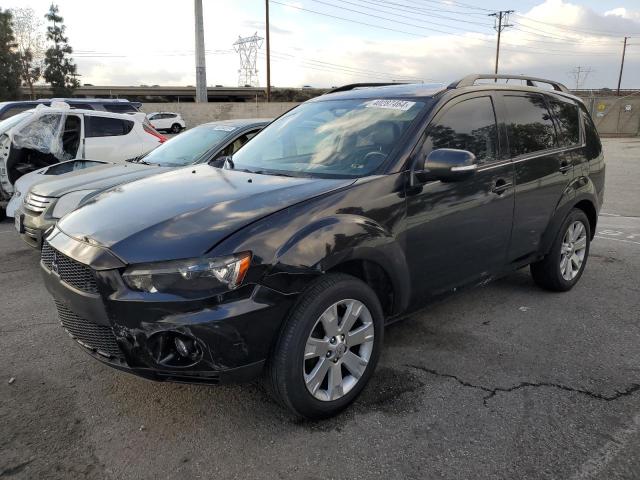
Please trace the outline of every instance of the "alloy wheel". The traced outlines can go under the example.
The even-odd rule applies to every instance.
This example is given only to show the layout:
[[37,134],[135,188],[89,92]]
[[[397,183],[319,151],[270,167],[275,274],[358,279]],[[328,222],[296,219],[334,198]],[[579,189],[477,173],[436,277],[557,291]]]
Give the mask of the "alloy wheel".
[[561,248],[560,271],[563,278],[568,281],[573,280],[579,273],[585,258],[587,243],[587,235],[585,227],[581,221],[576,221],[570,224],[564,236]]
[[309,392],[317,399],[323,401],[334,401],[347,394],[359,381],[366,369],[372,354],[374,342],[374,326],[371,312],[362,302],[352,299],[345,299],[333,304],[320,315],[311,331],[306,343],[303,362],[304,381]]

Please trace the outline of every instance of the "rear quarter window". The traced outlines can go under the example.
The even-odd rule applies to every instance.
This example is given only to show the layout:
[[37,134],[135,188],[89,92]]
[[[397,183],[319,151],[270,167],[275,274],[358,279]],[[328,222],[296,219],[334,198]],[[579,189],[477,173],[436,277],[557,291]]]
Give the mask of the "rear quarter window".
[[556,147],[555,131],[552,116],[548,109],[544,97],[539,94],[529,94],[525,95],[504,95],[504,99],[507,116],[506,120],[509,138],[509,145],[511,156],[515,157],[549,149]]
[[103,104],[104,109],[109,112],[116,113],[121,113],[134,112],[138,111],[133,105],[124,103],[125,104]]
[[554,98],[549,98],[549,106],[557,122],[558,144],[562,147],[575,146],[580,144],[580,115],[578,107],[575,103]]
[[99,137],[119,136],[126,135],[133,129],[134,122],[129,120],[124,120],[115,118],[87,115],[85,118],[85,125],[86,137],[90,138]]

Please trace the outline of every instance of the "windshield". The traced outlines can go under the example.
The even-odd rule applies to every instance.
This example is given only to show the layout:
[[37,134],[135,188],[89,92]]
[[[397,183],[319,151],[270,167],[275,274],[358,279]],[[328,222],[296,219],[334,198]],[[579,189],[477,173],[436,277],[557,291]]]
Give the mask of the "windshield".
[[189,165],[199,160],[201,156],[209,150],[218,146],[230,135],[230,131],[233,127],[226,125],[215,126],[209,125],[202,125],[186,131],[166,142],[155,149],[143,158],[143,162],[151,164],[170,167],[176,167]]
[[359,177],[371,174],[385,161],[397,145],[401,137],[424,107],[424,102],[387,99],[374,100],[359,99],[355,100],[330,100],[303,104],[276,120],[233,156],[232,166],[236,169],[248,170],[260,173],[284,173],[296,176]]
[[1,121],[0,122],[0,133],[5,133],[27,117],[32,115],[33,111],[25,111],[20,113]]

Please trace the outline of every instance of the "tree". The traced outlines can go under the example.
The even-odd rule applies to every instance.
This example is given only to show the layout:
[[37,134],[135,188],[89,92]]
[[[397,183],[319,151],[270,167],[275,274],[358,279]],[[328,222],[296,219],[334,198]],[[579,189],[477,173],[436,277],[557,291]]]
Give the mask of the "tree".
[[51,4],[49,12],[44,17],[51,23],[47,28],[47,38],[53,45],[46,50],[44,63],[45,65],[44,78],[51,86],[54,97],[70,97],[75,89],[79,86],[79,82],[77,78],[77,68],[70,56],[73,51],[65,34],[66,27],[63,23],[63,18],[58,13],[58,9],[57,5]]
[[3,11],[0,8],[0,100],[13,100],[18,98],[20,93],[20,60],[19,55],[16,50],[16,46],[12,25],[12,16],[10,11]]
[[21,66],[21,76],[23,84],[29,87],[31,98],[35,99],[34,85],[40,78],[44,69],[45,47],[42,32],[43,22],[38,19],[33,9],[29,8],[17,8],[12,10],[14,31],[17,45],[17,49],[20,56]]

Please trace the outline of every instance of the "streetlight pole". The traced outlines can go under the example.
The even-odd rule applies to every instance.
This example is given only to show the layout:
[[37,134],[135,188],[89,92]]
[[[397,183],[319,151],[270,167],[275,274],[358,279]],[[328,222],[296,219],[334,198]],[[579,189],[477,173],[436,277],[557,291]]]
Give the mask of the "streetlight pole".
[[206,80],[206,72],[205,53],[204,38],[203,15],[202,0],[194,0],[195,18],[195,39],[196,61],[196,102],[200,103],[204,103],[208,102],[208,98]]
[[271,102],[271,83],[270,60],[270,31],[269,8],[269,0],[265,0],[266,24],[266,62],[266,96],[267,102]]

